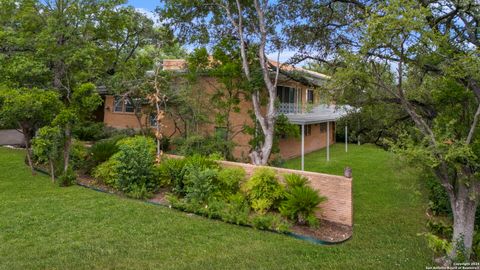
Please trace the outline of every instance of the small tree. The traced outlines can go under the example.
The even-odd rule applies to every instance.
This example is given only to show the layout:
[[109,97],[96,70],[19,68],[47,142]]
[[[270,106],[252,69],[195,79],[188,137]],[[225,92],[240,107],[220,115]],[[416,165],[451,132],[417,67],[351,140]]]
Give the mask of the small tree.
[[35,174],[33,166],[31,148],[31,140],[34,136],[36,131],[41,127],[47,125],[55,116],[62,106],[56,93],[52,91],[35,89],[0,89],[0,124],[8,126],[17,126],[24,136],[26,151],[28,162],[33,174]]
[[63,148],[64,173],[68,173],[70,150],[72,142],[72,127],[77,123],[82,120],[88,119],[96,109],[102,102],[101,96],[97,93],[95,85],[88,83],[87,84],[83,84],[76,88],[74,90],[68,106],[64,107],[52,122],[53,126],[58,126],[63,130],[65,138]]
[[32,146],[33,152],[38,159],[42,162],[48,162],[50,167],[50,171],[52,182],[55,182],[55,171],[54,160],[58,158],[61,153],[61,146],[63,138],[60,128],[58,126],[54,127],[47,126],[39,129],[37,136],[32,140]]

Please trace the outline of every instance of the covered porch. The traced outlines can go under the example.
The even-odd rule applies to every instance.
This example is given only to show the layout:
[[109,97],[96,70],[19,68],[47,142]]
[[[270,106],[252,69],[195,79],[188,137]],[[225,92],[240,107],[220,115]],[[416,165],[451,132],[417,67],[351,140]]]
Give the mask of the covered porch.
[[[305,136],[311,136],[312,133],[318,135],[310,137],[310,140],[325,140],[325,142],[318,142],[317,146],[325,146],[321,148],[326,148],[326,160],[330,161],[330,146],[334,140],[336,128],[336,121],[345,116],[346,116],[350,107],[346,106],[339,106],[322,104],[315,107],[308,113],[288,113],[284,115],[289,119],[290,123],[299,125],[301,130],[300,152],[301,164],[301,170],[303,171],[305,167],[305,161],[304,157],[306,152],[305,145]],[[345,151],[348,151],[348,127],[345,125]],[[312,132],[312,128],[314,129],[319,128],[319,131],[314,130],[315,133]],[[317,134],[323,134],[326,133],[326,136],[320,136]],[[311,152],[312,148],[307,151]]]

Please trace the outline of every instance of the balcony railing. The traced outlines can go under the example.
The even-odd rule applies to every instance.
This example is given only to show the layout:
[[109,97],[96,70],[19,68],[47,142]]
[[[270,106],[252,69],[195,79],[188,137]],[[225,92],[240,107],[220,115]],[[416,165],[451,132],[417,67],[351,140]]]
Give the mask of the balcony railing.
[[279,107],[278,108],[278,113],[283,114],[299,114],[303,113],[301,104],[295,103],[280,103]]

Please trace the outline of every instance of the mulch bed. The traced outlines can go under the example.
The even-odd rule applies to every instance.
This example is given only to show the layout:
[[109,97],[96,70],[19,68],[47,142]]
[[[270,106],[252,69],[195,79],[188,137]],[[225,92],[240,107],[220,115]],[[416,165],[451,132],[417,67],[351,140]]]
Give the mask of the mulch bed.
[[101,182],[98,181],[92,177],[87,175],[79,175],[77,178],[77,183],[83,186],[89,187],[90,188],[94,188],[102,191],[108,193],[114,194],[123,195],[122,193],[118,191],[113,188],[106,185]]
[[[326,220],[321,220],[319,228],[312,228],[305,226],[295,225],[291,228],[291,232],[297,235],[309,237],[315,239],[332,243],[342,242],[351,237],[353,231],[351,227]],[[82,175],[77,178],[77,182],[81,185],[92,188],[95,188],[108,193],[122,195],[122,193],[117,191],[116,190],[97,181],[93,178],[87,175]],[[169,188],[163,188],[150,199],[147,201],[157,204],[168,206],[169,202],[166,198],[167,193],[169,192]]]
[[312,237],[312,238],[328,242],[336,243],[337,242],[342,242],[346,240],[351,237],[352,233],[352,228],[346,225],[341,224],[325,220],[321,220],[319,228],[315,229],[316,228],[311,228],[306,226],[294,225],[291,229],[292,232],[299,235]]

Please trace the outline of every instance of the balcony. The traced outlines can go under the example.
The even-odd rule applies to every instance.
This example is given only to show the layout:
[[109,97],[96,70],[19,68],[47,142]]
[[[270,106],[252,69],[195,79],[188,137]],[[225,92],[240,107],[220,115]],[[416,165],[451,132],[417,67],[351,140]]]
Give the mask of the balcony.
[[301,104],[297,103],[280,103],[278,109],[278,113],[287,115],[288,114],[299,114],[303,113],[302,107]]

